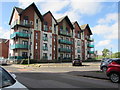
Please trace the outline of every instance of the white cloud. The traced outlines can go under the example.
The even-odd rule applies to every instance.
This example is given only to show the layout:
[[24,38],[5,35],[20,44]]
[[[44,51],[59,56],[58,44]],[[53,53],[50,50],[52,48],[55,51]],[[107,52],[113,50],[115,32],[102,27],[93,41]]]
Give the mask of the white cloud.
[[[43,14],[50,10],[52,12],[56,19],[57,19],[63,16],[68,15],[71,21],[76,21],[76,20],[80,22],[78,23],[82,23],[84,21],[80,18],[82,18],[82,15],[93,15],[97,13],[99,13],[103,6],[102,5],[100,2],[96,2],[95,0],[90,0],[90,2],[82,0],[61,0],[63,1],[59,0],[45,0],[47,1],[41,0],[34,0],[35,4],[37,5],[37,8],[38,6],[41,13],[42,11],[42,15]],[[26,1],[28,2],[25,2],[26,0],[23,1],[19,0],[19,3],[20,7],[26,7],[32,3],[33,1],[31,0],[27,1],[29,0]],[[67,10],[63,10],[66,8],[67,8]],[[62,12],[58,12],[60,11],[62,10]]]
[[0,38],[2,38],[9,39],[10,37],[10,30],[2,29],[4,28],[0,27]]
[[118,19],[118,14],[116,13],[109,13],[111,14],[107,14],[106,17],[99,20],[98,21],[99,24],[107,24],[115,21],[116,23]]
[[106,15],[105,18],[102,18],[98,20],[98,24],[96,26],[92,27],[93,33],[98,35],[101,36],[106,39],[111,39],[109,40],[114,39],[118,39],[118,14],[116,13],[110,13]]
[[110,44],[111,40],[102,40],[104,41],[99,41],[96,45],[96,47],[106,46]]
[[[80,14],[93,15],[99,12],[102,8],[103,7],[101,3],[99,2],[82,2],[78,0],[77,1],[71,0],[71,5],[73,9],[78,10],[76,11],[82,13]],[[94,1],[96,0],[92,0],[90,1]]]

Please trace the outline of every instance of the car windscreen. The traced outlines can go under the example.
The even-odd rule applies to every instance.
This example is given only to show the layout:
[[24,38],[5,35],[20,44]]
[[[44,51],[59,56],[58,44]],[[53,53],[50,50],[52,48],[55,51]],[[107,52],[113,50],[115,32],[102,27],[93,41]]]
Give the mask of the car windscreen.
[[12,85],[16,82],[10,74],[2,68],[0,68],[0,88],[2,88],[7,87]]

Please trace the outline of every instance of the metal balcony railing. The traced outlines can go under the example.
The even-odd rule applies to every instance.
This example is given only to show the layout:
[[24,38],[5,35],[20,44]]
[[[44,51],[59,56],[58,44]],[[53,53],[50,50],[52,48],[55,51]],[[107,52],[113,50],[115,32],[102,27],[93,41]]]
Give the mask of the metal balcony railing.
[[13,49],[29,49],[30,47],[30,45],[18,44],[13,44],[15,45],[11,45],[10,48]]
[[11,39],[16,37],[16,36],[25,38],[29,38],[30,36],[30,34],[21,32],[14,32],[14,33],[10,35],[10,37]]

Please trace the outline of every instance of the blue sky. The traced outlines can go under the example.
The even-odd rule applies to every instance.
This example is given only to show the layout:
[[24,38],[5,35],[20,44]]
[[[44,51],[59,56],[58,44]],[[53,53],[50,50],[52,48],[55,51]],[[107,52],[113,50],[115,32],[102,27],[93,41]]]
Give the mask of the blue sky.
[[[65,15],[68,15],[71,21],[75,21],[77,20],[80,25],[88,23],[93,33],[93,36],[92,36],[95,40],[95,50],[97,50],[100,52],[105,48],[109,48],[107,49],[111,50],[111,47],[113,52],[117,52],[118,50],[118,3],[117,1],[119,0],[113,0],[117,2],[113,2],[112,0],[110,2],[103,0],[99,0],[99,2],[95,2],[95,0],[91,0],[91,2],[86,2],[82,0],[63,0],[61,4],[61,0],[49,0],[43,1],[45,0],[34,0],[35,3],[42,14],[43,14],[50,10],[52,12],[56,19],[57,19]],[[10,30],[9,25],[8,25],[13,8],[15,6],[19,7],[24,8],[31,4],[33,1],[31,0],[29,0],[29,2],[26,0],[19,0],[15,2],[13,1],[9,2],[7,1],[5,2],[1,1],[0,4],[0,13],[1,11],[0,17],[0,21],[3,23],[1,24],[0,22],[0,38],[9,38]]]

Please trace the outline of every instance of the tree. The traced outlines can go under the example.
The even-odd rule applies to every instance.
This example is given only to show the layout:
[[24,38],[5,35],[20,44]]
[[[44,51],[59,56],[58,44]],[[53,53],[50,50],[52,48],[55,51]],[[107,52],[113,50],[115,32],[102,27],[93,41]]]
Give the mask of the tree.
[[102,54],[103,57],[106,57],[109,53],[110,52],[109,49],[105,49],[107,48],[103,49]]
[[116,52],[114,55],[115,58],[120,58],[120,52]]

